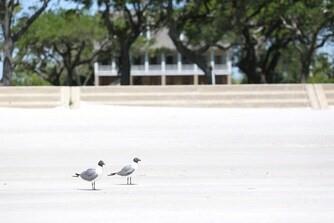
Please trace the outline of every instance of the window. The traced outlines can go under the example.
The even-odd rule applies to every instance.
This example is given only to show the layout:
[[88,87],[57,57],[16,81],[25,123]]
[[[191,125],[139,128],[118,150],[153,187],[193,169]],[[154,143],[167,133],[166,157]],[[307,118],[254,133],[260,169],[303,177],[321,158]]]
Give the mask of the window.
[[142,57],[140,56],[134,56],[133,55],[132,60],[133,65],[139,65],[143,64],[142,61]]
[[214,60],[215,64],[222,64],[223,60],[221,55],[215,55]]
[[188,59],[186,57],[182,56],[182,64],[192,64],[192,62]]
[[156,64],[160,64],[158,59],[157,56],[150,56],[149,59],[149,64],[156,65]]
[[167,56],[166,57],[166,64],[176,64],[175,56],[174,58],[173,55],[169,55]]

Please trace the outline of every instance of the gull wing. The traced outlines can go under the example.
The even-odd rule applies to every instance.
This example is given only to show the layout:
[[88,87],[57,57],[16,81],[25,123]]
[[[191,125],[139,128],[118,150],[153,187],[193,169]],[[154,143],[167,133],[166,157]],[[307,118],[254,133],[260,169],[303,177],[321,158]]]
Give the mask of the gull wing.
[[92,169],[88,169],[82,172],[80,175],[81,178],[88,181],[92,181],[98,177],[98,173],[97,175],[96,169],[94,169],[90,168]]
[[133,173],[135,170],[131,165],[126,165],[128,166],[124,166],[118,173],[117,171],[117,175],[123,176],[127,176]]

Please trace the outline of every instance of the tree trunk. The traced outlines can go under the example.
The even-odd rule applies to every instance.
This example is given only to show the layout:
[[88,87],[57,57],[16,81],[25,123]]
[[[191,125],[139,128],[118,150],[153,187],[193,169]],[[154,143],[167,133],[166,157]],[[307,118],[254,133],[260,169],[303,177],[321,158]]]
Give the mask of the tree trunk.
[[207,84],[213,84],[213,79],[212,77],[213,73],[212,73],[213,71],[211,66],[207,66],[206,63],[206,61],[201,61],[197,60],[194,58],[191,60],[196,62],[193,63],[197,64],[198,67],[204,72],[204,76],[206,77]]
[[28,29],[31,25],[40,15],[44,11],[48,5],[50,0],[44,0],[41,7],[38,9],[26,19],[24,21],[19,27],[19,29],[14,28],[12,22],[14,21],[13,18],[16,18],[16,6],[21,6],[20,1],[6,1],[2,0],[1,7],[1,14],[2,14],[0,22],[4,41],[4,58],[3,73],[3,77],[2,81],[4,85],[11,85],[12,76],[14,68],[13,62],[13,58],[12,54],[14,49],[14,45]]
[[214,84],[216,83],[212,80],[214,80],[213,75],[215,75],[213,72],[213,70],[211,66],[209,66],[204,73],[205,73],[205,74],[207,81],[208,84]]
[[75,79],[76,80],[76,84],[74,85],[78,86],[81,86],[81,79],[80,75],[77,74],[76,66],[74,66],[72,70],[72,75]]
[[255,45],[250,41],[245,42],[246,46],[242,49],[243,53],[240,60],[238,64],[239,69],[246,75],[248,83],[253,84],[263,83],[263,82],[265,78],[261,76],[261,72],[258,68],[258,63],[256,55]]
[[302,83],[306,83],[307,79],[309,75],[310,69],[309,70],[310,63],[306,62],[303,62],[302,64],[300,78],[300,82]]
[[1,21],[4,41],[3,44],[3,55],[4,59],[3,66],[3,74],[2,81],[5,86],[9,86],[11,83],[13,71],[12,55],[14,47],[14,42],[12,36],[11,29],[10,24],[11,26],[10,15],[8,9],[4,11],[4,17],[2,23]]
[[264,68],[262,68],[264,75],[266,79],[266,83],[273,83],[277,82],[277,78],[275,70],[280,59],[281,55],[280,51],[276,51],[271,53],[272,54],[268,60],[264,60],[264,62],[262,66]]
[[11,83],[13,71],[12,56],[11,56],[13,51],[12,46],[13,46],[11,41],[5,41],[4,52],[3,51],[4,56],[3,69],[3,74],[2,81],[5,86],[9,86]]
[[121,80],[121,85],[130,85],[130,68],[131,64],[130,63],[130,59],[129,46],[125,43],[123,43],[121,48],[120,54],[118,59],[119,59],[119,72]]
[[37,10],[28,18],[22,23],[19,29],[15,29],[12,25],[13,18],[15,18],[16,14],[16,6],[21,6],[20,1],[6,1],[2,0],[1,7],[1,18],[0,22],[2,30],[3,37],[4,43],[3,54],[4,52],[3,76],[2,81],[4,85],[11,85],[12,76],[14,68],[13,62],[13,58],[12,54],[14,49],[14,45],[28,29],[30,26],[39,16],[46,8],[48,5],[50,0],[44,0],[42,6]]
[[73,72],[73,68],[71,66],[67,66],[65,65],[67,72],[67,85],[70,86],[74,86]]
[[313,54],[309,53],[308,55],[304,57],[302,55],[301,60],[301,65],[300,78],[300,82],[302,83],[306,83],[307,80],[309,76],[311,63],[312,63],[312,58]]
[[261,70],[260,76],[261,84],[265,84],[268,83],[267,80],[266,73],[262,71]]
[[256,59],[256,58],[247,56],[242,59],[241,60],[238,64],[238,66],[242,72],[246,75],[247,79],[247,82],[251,84],[255,84],[262,83],[263,79],[259,74],[257,70]]

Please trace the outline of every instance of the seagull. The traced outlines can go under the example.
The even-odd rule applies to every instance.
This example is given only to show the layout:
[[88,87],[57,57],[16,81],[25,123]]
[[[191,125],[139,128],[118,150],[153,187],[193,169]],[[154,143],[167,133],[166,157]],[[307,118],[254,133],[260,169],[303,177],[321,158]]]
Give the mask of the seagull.
[[79,174],[80,173],[74,173],[76,174],[72,177],[79,177],[79,176],[84,180],[91,182],[92,182],[92,190],[95,190],[95,182],[102,176],[103,168],[103,167],[105,164],[101,159],[98,163],[98,166],[95,170],[94,168],[90,168],[84,171]]
[[136,157],[133,159],[133,163],[130,164],[123,167],[120,171],[109,174],[108,176],[112,176],[118,174],[116,175],[122,176],[126,176],[127,178],[127,185],[132,184],[132,175],[138,167],[138,162],[142,160]]

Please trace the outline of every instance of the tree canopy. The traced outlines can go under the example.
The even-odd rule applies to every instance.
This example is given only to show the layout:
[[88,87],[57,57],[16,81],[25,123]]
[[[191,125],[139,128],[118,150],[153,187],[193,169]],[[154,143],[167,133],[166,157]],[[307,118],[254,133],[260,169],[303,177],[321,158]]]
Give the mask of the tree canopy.
[[[319,0],[302,1],[246,0],[210,0],[206,1],[192,0],[74,0],[67,0],[79,6],[71,9],[61,10],[55,6],[45,11],[51,0],[42,0],[28,13],[22,13],[20,1],[6,0],[0,2],[1,46],[4,64],[3,84],[10,85],[13,72],[37,76],[53,85],[77,85],[92,84],[93,64],[105,51],[117,58],[117,66],[122,85],[130,84],[131,65],[130,56],[135,51],[148,44],[143,40],[147,31],[155,32],[161,29],[165,29],[180,54],[204,71],[208,84],[213,83],[210,64],[206,56],[212,48],[231,51],[234,65],[244,74],[246,83],[272,83],[305,82],[321,71],[329,79],[333,78],[333,59],[327,54],[319,57],[319,50],[334,41],[334,2]],[[329,68],[323,70],[319,68],[320,64]]]
[[4,85],[10,85],[12,77],[13,71],[15,65],[13,61],[13,50],[14,52],[16,42],[20,39],[33,23],[42,13],[47,7],[50,1],[51,0],[40,0],[40,5],[36,6],[35,4],[29,7],[34,11],[30,13],[22,12],[22,2],[15,0],[2,0],[0,3],[0,18],[1,32],[3,40],[3,54],[4,60],[2,81]]
[[93,71],[92,70],[92,65],[101,51],[108,46],[108,42],[106,36],[106,30],[101,24],[101,20],[99,16],[91,16],[75,10],[70,10],[66,11],[62,10],[58,12],[50,11],[42,15],[38,21],[32,25],[29,31],[19,43],[18,46],[20,50],[18,55],[20,63],[23,67],[32,69],[53,84],[58,85],[81,85],[86,84],[92,80]]

